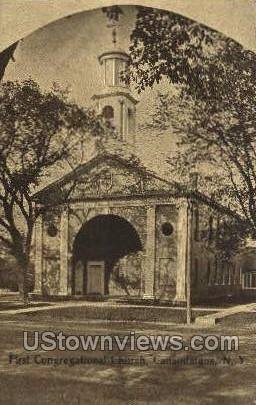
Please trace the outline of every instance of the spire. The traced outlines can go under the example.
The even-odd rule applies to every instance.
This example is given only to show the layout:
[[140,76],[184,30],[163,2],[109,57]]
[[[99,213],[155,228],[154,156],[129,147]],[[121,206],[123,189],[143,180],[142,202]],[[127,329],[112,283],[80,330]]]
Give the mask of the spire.
[[99,55],[99,62],[102,66],[104,86],[101,92],[95,95],[93,98],[97,103],[98,110],[112,126],[114,126],[119,137],[119,139],[128,143],[133,144],[134,142],[136,109],[137,100],[132,96],[128,83],[122,79],[123,74],[126,71],[129,60],[128,54],[123,50],[117,47],[118,39],[119,18],[122,13],[120,7],[116,6],[114,7],[107,7],[103,12],[107,14],[108,22],[107,27],[111,29],[111,41],[112,45],[110,49]]

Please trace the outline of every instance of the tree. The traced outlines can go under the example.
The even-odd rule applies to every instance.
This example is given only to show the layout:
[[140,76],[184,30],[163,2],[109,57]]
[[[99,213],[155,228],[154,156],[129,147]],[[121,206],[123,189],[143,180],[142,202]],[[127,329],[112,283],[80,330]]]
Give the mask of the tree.
[[0,80],[2,80],[3,79],[6,68],[10,60],[13,60],[14,62],[14,53],[18,45],[19,41],[12,44],[7,48],[1,52],[0,53]]
[[256,146],[255,142],[256,124],[256,55],[252,52],[245,50],[240,44],[206,27],[179,15],[160,10],[140,8],[131,38],[130,54],[131,58],[129,75],[135,82],[139,91],[158,83],[163,77],[167,77],[171,85],[169,91],[159,94],[155,110],[149,125],[161,131],[167,130],[177,137],[178,153],[169,159],[173,169],[186,175],[193,169],[201,170],[201,185],[205,192],[213,191],[211,197],[219,199],[241,214],[241,221],[251,235],[256,236]]
[[210,80],[202,80],[208,76],[214,78],[218,68],[215,64],[217,54],[223,45],[223,39],[220,34],[204,26],[177,14],[171,13],[167,11],[144,7],[138,7],[138,11],[134,29],[131,35],[130,56],[130,68],[127,76],[135,82],[139,91],[143,90],[148,86],[152,87],[155,83],[159,83],[163,77],[168,77],[172,84],[178,84],[183,86],[188,93],[203,97],[211,93],[214,83]]
[[26,301],[28,296],[28,273],[33,231],[38,212],[34,210],[33,193],[52,168],[56,169],[67,160],[74,160],[76,152],[86,140],[88,136],[101,137],[106,131],[101,117],[97,116],[94,111],[79,106],[68,100],[68,94],[54,86],[52,90],[43,92],[35,82],[30,79],[21,83],[15,82],[6,82],[1,85],[0,90],[0,211],[0,241],[6,246],[16,259],[20,270],[20,277],[19,284]]

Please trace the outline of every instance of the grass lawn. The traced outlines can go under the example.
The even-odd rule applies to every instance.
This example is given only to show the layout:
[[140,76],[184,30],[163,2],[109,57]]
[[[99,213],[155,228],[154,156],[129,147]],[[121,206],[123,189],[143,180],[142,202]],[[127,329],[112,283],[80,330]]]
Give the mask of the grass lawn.
[[[101,320],[118,321],[116,320],[150,322],[163,322],[186,323],[186,309],[184,308],[161,307],[157,306],[152,307],[146,306],[145,307],[139,306],[138,307],[125,305],[118,306],[112,306],[104,305],[100,306],[92,305],[76,305],[76,306],[57,308],[45,309],[45,310],[32,313],[16,314],[13,319],[26,321],[27,319],[40,320],[68,320]],[[196,309],[192,311],[193,319],[200,315],[206,315],[209,313],[213,313],[213,311],[201,311]],[[5,316],[3,311],[1,314],[1,320]],[[0,313],[1,311],[1,303],[0,305]],[[47,305],[46,303],[41,305]]]
[[[28,316],[26,320],[2,321],[0,332],[0,404],[71,404],[171,404],[251,404],[256,403],[256,347],[255,343],[256,319],[252,319],[247,324],[235,323],[228,325],[218,325],[214,328],[200,330],[179,325],[173,325],[157,330],[139,323],[113,324],[92,324],[69,319],[65,321],[36,319]],[[240,340],[239,352],[224,353],[220,352],[201,352],[183,351],[179,352],[153,351],[137,352],[139,351],[113,352],[84,352],[80,350],[76,352],[65,352],[57,350],[50,352],[38,351],[40,364],[35,364],[32,353],[25,352],[22,346],[22,338],[23,330],[40,332],[45,330],[62,331],[67,335],[92,334],[108,334],[121,336],[134,330],[137,334],[182,335],[186,343],[194,334],[238,335]],[[43,365],[41,359],[79,358],[85,356],[88,363],[73,366],[65,365]],[[9,364],[9,352],[14,353],[25,359],[30,354],[29,364]],[[111,363],[112,356],[117,359],[124,360],[123,364]],[[190,364],[186,364],[185,358],[190,358]],[[179,359],[179,363],[173,364],[174,359]]]
[[27,308],[40,307],[44,306],[48,306],[49,304],[44,303],[34,304],[32,303],[28,305],[25,305],[21,302],[16,302],[11,303],[7,302],[6,303],[2,302],[0,302],[0,312],[3,312],[7,310],[22,309]]

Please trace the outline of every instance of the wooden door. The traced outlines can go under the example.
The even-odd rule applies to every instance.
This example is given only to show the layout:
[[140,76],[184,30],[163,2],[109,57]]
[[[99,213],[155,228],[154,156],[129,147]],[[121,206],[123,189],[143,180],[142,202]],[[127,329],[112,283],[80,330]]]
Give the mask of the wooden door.
[[90,260],[87,264],[87,294],[99,294],[104,295],[105,293],[105,265],[104,261],[99,261],[95,262]]

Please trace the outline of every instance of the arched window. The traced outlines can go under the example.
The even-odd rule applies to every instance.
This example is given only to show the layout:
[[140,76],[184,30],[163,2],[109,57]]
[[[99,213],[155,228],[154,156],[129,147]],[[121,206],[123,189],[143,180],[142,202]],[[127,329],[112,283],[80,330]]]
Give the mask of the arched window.
[[113,119],[114,117],[114,110],[112,106],[108,105],[104,107],[102,111],[102,114],[105,119],[109,121]]

